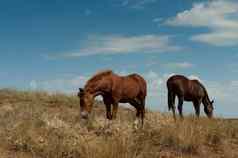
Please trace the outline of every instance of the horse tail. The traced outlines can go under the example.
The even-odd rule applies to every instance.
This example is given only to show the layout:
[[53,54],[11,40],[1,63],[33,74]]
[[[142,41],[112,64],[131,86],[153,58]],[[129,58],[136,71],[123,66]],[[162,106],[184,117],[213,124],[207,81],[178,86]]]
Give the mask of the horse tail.
[[171,82],[171,79],[168,79],[167,83],[168,95],[168,110],[170,111],[173,107],[175,103],[175,94],[174,94],[172,89],[174,88],[172,88],[173,82]]
[[175,103],[175,95],[172,91],[168,91],[168,107],[169,111],[172,109]]

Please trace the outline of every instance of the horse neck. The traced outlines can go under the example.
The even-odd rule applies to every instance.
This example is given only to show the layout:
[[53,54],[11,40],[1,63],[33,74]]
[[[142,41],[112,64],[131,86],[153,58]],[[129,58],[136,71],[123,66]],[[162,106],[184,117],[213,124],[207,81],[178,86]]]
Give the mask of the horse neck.
[[102,93],[101,89],[103,80],[101,79],[93,82],[89,82],[86,86],[85,88],[87,92],[88,92],[94,96],[95,97],[102,94]]
[[209,105],[210,101],[209,97],[207,93],[207,91],[203,100],[203,104],[206,106]]

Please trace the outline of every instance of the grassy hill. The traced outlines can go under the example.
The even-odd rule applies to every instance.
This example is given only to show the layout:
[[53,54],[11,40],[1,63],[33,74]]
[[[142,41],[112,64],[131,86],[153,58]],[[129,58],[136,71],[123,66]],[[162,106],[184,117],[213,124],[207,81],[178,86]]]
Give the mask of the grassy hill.
[[24,92],[4,89],[0,91],[0,157],[3,158],[155,158],[159,157],[164,158],[205,158],[217,158],[221,157],[228,158],[238,158],[238,120],[229,120],[219,119],[209,120],[206,118],[197,119],[191,116],[186,117],[184,121],[180,121],[174,122],[170,115],[156,112],[147,111],[144,129],[139,130],[133,129],[133,122],[135,115],[134,109],[120,108],[117,120],[115,120],[111,126],[106,126],[104,106],[98,102],[95,105],[93,111],[93,117],[87,125],[83,125],[79,117],[79,99],[75,96],[69,96],[62,94],[50,94],[43,92]]

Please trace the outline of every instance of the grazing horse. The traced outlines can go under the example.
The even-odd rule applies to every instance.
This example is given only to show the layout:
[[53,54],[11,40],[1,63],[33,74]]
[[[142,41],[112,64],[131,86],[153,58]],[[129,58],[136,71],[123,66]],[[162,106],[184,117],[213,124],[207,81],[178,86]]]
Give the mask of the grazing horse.
[[167,82],[168,94],[168,104],[169,110],[172,109],[174,119],[176,119],[175,112],[175,98],[177,95],[178,99],[178,110],[181,118],[183,118],[183,112],[182,114],[183,105],[183,101],[189,101],[193,102],[194,107],[197,117],[199,117],[200,113],[200,104],[203,103],[204,107],[204,111],[210,119],[213,115],[213,102],[215,101],[210,101],[208,94],[204,86],[197,80],[191,80],[181,75],[175,75],[171,77],[170,77]]
[[[80,99],[81,118],[87,119],[92,109],[93,103],[94,98],[99,95],[103,96],[103,101],[106,107],[106,115],[107,119],[111,120],[116,118],[118,107],[118,103],[129,103],[136,108],[137,112],[136,114],[137,118],[141,118],[142,127],[143,125],[145,113],[145,100],[147,93],[147,87],[146,82],[140,75],[136,74],[131,74],[127,76],[120,76],[114,73],[110,70],[106,70],[108,71],[103,71],[96,74],[90,79],[87,82],[84,88],[80,88],[78,95]],[[111,105],[113,109],[111,110]]]

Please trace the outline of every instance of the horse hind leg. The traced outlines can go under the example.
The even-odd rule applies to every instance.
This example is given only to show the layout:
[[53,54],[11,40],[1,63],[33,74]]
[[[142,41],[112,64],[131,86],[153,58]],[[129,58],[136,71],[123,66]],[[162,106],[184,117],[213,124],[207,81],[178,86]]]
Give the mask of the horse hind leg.
[[183,109],[183,104],[184,98],[183,97],[179,97],[178,104],[178,108],[179,114],[181,119],[183,119],[183,111],[182,113]]
[[176,111],[175,104],[175,97],[176,97],[174,93],[170,91],[168,93],[168,107],[170,111],[172,108],[173,116],[174,120],[176,120],[176,113],[175,109]]
[[141,121],[142,129],[144,125],[145,111],[145,99],[142,99],[141,104]]
[[133,99],[135,100],[130,100],[130,102],[129,102],[136,110],[136,118],[134,122],[134,128],[137,129],[138,129],[138,126],[140,122],[141,110],[140,105],[142,104],[140,104],[138,99]]
[[114,103],[113,104],[112,117],[113,120],[115,120],[117,115],[118,107],[118,103],[116,102]]
[[145,113],[145,97],[142,98],[138,100],[140,100],[138,106],[138,118],[140,118],[141,123],[140,124],[142,129],[144,125]]
[[137,128],[140,121],[139,120],[140,115],[140,111],[137,106],[136,111],[136,118],[134,122],[135,129],[136,128]]
[[201,117],[200,116],[200,106],[195,106],[195,109],[197,118]]
[[176,110],[174,105],[172,108],[173,117],[176,122]]

